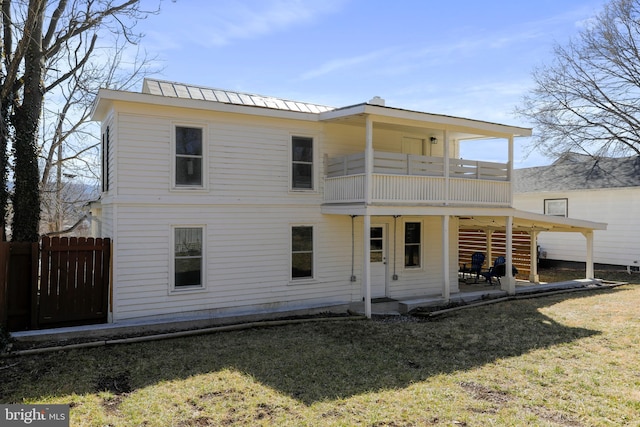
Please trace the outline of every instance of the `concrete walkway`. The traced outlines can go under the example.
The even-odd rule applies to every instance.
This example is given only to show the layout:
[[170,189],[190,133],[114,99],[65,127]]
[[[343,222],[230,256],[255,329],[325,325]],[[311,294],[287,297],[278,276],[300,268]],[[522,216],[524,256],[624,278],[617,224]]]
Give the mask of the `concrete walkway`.
[[[122,337],[173,331],[182,331],[253,322],[274,320],[289,316],[302,314],[285,312],[260,315],[216,318],[205,316],[177,316],[172,318],[123,321],[124,322],[26,331],[12,332],[11,336],[19,342],[35,342],[64,341],[112,336]],[[386,300],[372,303],[372,316],[398,316],[403,315],[418,307],[433,307],[444,306],[448,303],[440,296],[430,296],[399,300]],[[520,282],[516,287],[516,296],[535,293],[545,293],[578,288],[597,288],[602,286],[602,281],[583,279],[557,283],[541,284],[531,284],[527,282]],[[477,301],[495,299],[507,296],[507,293],[496,286],[477,285],[471,286],[460,285],[463,292],[452,294],[449,303],[469,304]],[[353,314],[364,314],[364,302],[359,302],[346,306],[326,307],[317,312],[347,313],[347,308]]]

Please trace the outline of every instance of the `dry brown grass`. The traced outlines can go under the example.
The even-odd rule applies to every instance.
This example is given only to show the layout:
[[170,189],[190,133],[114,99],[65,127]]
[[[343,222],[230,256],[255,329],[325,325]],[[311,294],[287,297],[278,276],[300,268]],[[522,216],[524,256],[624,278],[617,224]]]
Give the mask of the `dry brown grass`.
[[72,426],[203,426],[212,425],[353,426],[498,425],[601,426],[639,425],[640,403],[640,286],[628,285],[613,289],[566,294],[514,301],[465,310],[434,320],[407,318],[312,323],[221,333],[195,337],[0,360],[0,400],[4,403],[71,403]]

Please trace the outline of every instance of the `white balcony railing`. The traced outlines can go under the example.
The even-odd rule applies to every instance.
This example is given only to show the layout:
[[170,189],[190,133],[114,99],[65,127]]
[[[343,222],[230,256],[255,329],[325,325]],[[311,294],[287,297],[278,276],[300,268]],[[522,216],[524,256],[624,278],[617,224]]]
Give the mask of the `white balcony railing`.
[[[371,188],[371,203],[410,203],[509,206],[511,202],[511,184],[508,179],[508,165],[501,163],[474,161],[458,159],[449,159],[449,177],[444,177],[445,159],[441,157],[421,156],[393,153],[375,152]],[[327,160],[327,171],[324,189],[324,199],[326,203],[356,203],[365,201],[364,152]]]

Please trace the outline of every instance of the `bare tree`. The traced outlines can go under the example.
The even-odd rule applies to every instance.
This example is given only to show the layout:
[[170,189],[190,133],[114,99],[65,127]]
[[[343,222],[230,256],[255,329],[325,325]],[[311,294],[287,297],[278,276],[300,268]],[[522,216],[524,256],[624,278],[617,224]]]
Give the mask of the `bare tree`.
[[2,67],[0,71],[0,162],[0,205],[3,230],[9,195],[7,188],[9,157],[7,150],[12,143],[13,169],[13,193],[11,199],[13,212],[12,239],[19,241],[36,241],[39,235],[40,209],[40,175],[38,157],[40,151],[38,132],[45,94],[52,93],[66,83],[75,79],[80,82],[80,77],[95,54],[100,32],[108,32],[121,35],[128,43],[135,43],[140,36],[132,31],[137,20],[146,17],[148,13],[140,9],[139,0],[24,0],[18,1],[2,0]]
[[155,65],[155,58],[150,58],[138,50],[129,49],[126,41],[119,40],[117,33],[106,49],[96,49],[99,53],[46,98],[43,111],[42,142],[40,149],[41,234],[57,233],[69,228],[85,215],[87,202],[97,199],[100,174],[100,132],[99,125],[90,121],[90,117],[94,99],[99,89],[104,87],[120,90],[127,90],[140,83],[144,77],[162,70]]
[[522,106],[515,111],[519,114],[531,120],[536,131],[530,146],[548,155],[557,155],[563,152],[572,151],[594,155],[640,154],[640,2],[636,0],[611,0],[567,46],[554,46],[554,61],[549,65],[542,66],[533,72],[534,88],[524,97]]

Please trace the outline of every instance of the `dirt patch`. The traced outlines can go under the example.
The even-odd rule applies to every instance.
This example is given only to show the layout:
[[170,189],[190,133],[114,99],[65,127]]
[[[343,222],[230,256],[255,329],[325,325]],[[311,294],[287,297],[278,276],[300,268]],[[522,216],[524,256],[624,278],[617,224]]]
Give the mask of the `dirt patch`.
[[460,386],[472,395],[475,399],[488,401],[489,402],[499,404],[504,404],[511,400],[511,397],[505,392],[494,390],[486,386],[477,383],[471,382],[461,382]]

